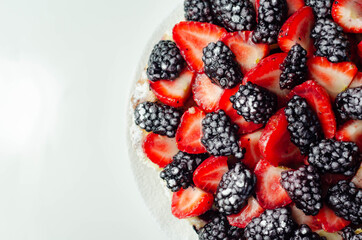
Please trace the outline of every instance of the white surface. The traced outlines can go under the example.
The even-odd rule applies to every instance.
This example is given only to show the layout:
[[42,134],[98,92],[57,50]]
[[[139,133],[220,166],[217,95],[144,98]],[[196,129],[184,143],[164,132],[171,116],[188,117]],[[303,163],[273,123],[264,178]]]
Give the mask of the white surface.
[[181,1],[160,0],[156,1],[101,0],[52,0],[18,0],[10,1],[0,0],[0,193],[0,239],[12,240],[119,239],[167,239],[148,212],[138,191],[130,169],[126,143],[126,103],[133,73],[145,45],[158,25]]

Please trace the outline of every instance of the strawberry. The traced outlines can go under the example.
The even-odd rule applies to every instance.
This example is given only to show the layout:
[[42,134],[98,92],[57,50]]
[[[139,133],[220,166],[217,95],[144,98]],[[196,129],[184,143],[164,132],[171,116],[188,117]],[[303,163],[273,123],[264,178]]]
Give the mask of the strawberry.
[[351,180],[351,177],[346,176],[341,174],[337,174],[328,173],[321,175],[321,179],[323,190],[325,190],[327,191],[330,186],[334,185],[338,182],[342,180]]
[[166,136],[162,136],[154,133],[149,133],[151,134],[148,134],[143,143],[143,150],[146,155],[153,163],[157,164],[160,168],[164,168],[167,165],[172,162],[172,160],[173,156],[177,154],[179,150],[178,149],[177,147],[175,138],[170,138]]
[[323,57],[314,57],[308,59],[307,64],[309,72],[310,78],[314,80],[319,84],[326,89],[333,101],[338,94],[343,91],[349,86],[352,81],[358,70],[356,66],[353,63],[349,62],[333,63],[329,62],[327,58]]
[[252,41],[252,31],[243,31],[239,32],[236,32],[225,34],[221,40],[227,45],[236,56],[236,60],[239,64],[241,68],[243,74],[245,74],[251,69],[256,66],[259,61],[269,54],[269,46],[266,44],[260,43],[262,44],[257,44]]
[[335,0],[332,6],[332,16],[335,22],[339,24],[343,29],[345,32],[358,33],[362,33],[362,2],[359,0]]
[[204,191],[196,187],[189,187],[186,189],[181,189],[180,191],[173,193],[171,206],[172,214],[176,217],[180,219],[191,217],[199,216],[209,210],[212,206],[214,198],[212,194]]
[[337,132],[335,138],[340,141],[348,141],[355,142],[358,146],[361,151],[362,149],[362,120],[350,120],[340,127],[340,128]]
[[351,181],[357,186],[357,187],[362,188],[362,162],[356,174],[352,179]]
[[173,31],[173,38],[175,42],[180,50],[182,55],[191,69],[196,72],[201,73],[204,65],[202,61],[203,49],[211,42],[217,42],[226,32],[226,30],[218,26],[209,23],[193,22],[180,22],[174,26]]
[[321,228],[321,226],[316,217],[311,215],[305,215],[305,213],[300,209],[295,206],[295,204],[291,204],[291,211],[292,217],[298,225],[305,224],[309,226],[312,230],[313,231],[320,230]]
[[193,98],[197,105],[206,112],[212,112],[216,110],[218,106],[221,97],[224,92],[224,89],[217,85],[212,83],[209,77],[204,74],[199,74],[196,78],[192,86]]
[[155,82],[149,81],[151,90],[162,103],[175,107],[180,107],[184,105],[191,93],[191,84],[194,74],[188,70],[184,70],[177,79],[171,81],[169,80],[160,80]]
[[322,209],[320,211],[316,216],[316,217],[320,223],[323,229],[324,230],[328,232],[334,232],[342,230],[342,229],[350,224],[350,222],[342,218],[335,215],[334,211],[325,205],[324,205]]
[[286,191],[282,186],[280,182],[281,176],[281,172],[289,169],[277,167],[272,166],[267,160],[264,159],[259,161],[255,168],[254,172],[257,178],[256,189],[256,193],[257,199],[261,206],[265,209],[273,209],[285,206],[291,203],[292,201],[288,195]]
[[279,33],[278,40],[279,47],[282,51],[287,52],[291,49],[292,46],[298,43],[307,51],[307,55],[309,56],[313,55],[314,50],[313,41],[310,36],[315,23],[315,20],[313,10],[311,7],[306,6],[301,8],[290,17],[288,19],[283,25]]
[[360,41],[357,46],[357,51],[360,62],[362,62],[362,41]]
[[362,86],[362,72],[357,72],[357,73],[351,83],[349,87],[349,88],[353,88],[357,87]]
[[201,141],[202,133],[202,120],[205,116],[205,113],[200,109],[195,107],[191,107],[182,115],[180,123],[176,133],[176,139],[177,145],[179,150],[184,152],[193,154],[204,153],[206,152],[206,148],[202,145]]
[[253,170],[258,162],[261,158],[261,155],[259,147],[259,140],[263,130],[259,130],[259,131],[241,136],[239,143],[240,146],[246,149],[246,152],[242,161],[248,168]]
[[291,98],[295,95],[298,95],[306,99],[308,103],[317,115],[323,129],[324,134],[326,138],[333,138],[336,132],[336,120],[328,94],[325,89],[312,80],[309,80],[300,85],[296,86],[289,95],[289,98]]
[[227,162],[228,158],[223,156],[219,157],[212,156],[207,159],[203,161],[201,165],[199,165],[193,174],[193,181],[196,186],[201,189],[208,192],[215,194],[220,181],[224,173],[228,172],[228,166]]
[[239,213],[227,216],[230,225],[233,226],[240,228],[244,228],[250,223],[252,219],[259,217],[264,211],[264,209],[260,206],[258,202],[254,197],[250,197],[247,204]]

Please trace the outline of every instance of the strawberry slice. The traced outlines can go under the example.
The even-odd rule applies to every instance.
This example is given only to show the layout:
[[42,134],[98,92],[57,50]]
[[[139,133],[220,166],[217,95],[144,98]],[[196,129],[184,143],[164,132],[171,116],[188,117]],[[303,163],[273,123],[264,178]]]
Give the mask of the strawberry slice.
[[311,229],[312,231],[316,231],[321,229],[321,226],[316,217],[316,216],[309,215],[305,215],[305,213],[300,209],[295,206],[295,204],[291,204],[291,211],[292,217],[298,225],[304,224],[308,225]]
[[236,32],[225,34],[221,40],[228,46],[235,55],[237,61],[241,67],[243,75],[245,74],[251,69],[256,66],[258,62],[269,54],[269,46],[266,44],[257,44],[252,41],[252,31],[242,31],[240,32]]
[[177,154],[179,150],[178,149],[177,147],[175,138],[168,138],[167,136],[163,136],[153,133],[149,133],[151,134],[148,134],[143,143],[143,148],[144,152],[149,159],[154,163],[158,165],[160,168],[164,168],[167,165],[172,162],[173,158],[173,156]]
[[209,210],[212,206],[214,198],[212,194],[204,191],[196,187],[189,187],[186,189],[181,189],[180,191],[173,193],[171,206],[172,214],[176,217],[180,219],[184,219],[185,218],[198,216],[204,213]]
[[208,76],[204,74],[199,74],[196,78],[192,86],[193,98],[197,105],[206,112],[212,112],[216,110],[218,106],[221,97],[224,92],[224,89],[215,84],[213,84]]
[[259,217],[264,211],[264,209],[260,206],[258,201],[253,197],[250,197],[247,204],[239,213],[227,216],[230,225],[240,228],[244,228],[250,223],[252,219]]
[[202,59],[203,53],[203,49],[211,42],[217,42],[221,37],[221,36],[227,32],[226,30],[218,26],[209,23],[193,22],[180,22],[174,26],[173,31],[173,38],[175,42],[180,50],[182,55],[186,61],[189,67],[194,71],[200,73],[203,71],[203,63]]
[[359,168],[359,169],[356,174],[351,181],[359,188],[362,188],[362,162]]
[[246,152],[242,161],[248,168],[254,170],[255,167],[259,160],[262,158],[259,147],[259,140],[263,130],[259,130],[259,131],[241,136],[239,143],[240,146],[246,149]]
[[355,142],[358,146],[361,151],[362,149],[362,120],[350,120],[340,127],[340,128],[337,132],[335,138],[340,141],[346,141]]
[[324,134],[326,138],[333,138],[336,132],[336,120],[328,94],[325,89],[312,80],[309,80],[300,85],[296,86],[289,95],[289,98],[291,98],[295,95],[298,95],[306,99],[308,103],[317,115],[321,124]]
[[202,164],[198,166],[193,175],[193,181],[196,186],[205,191],[215,194],[220,181],[221,181],[222,176],[228,171],[228,166],[227,162],[228,158],[223,156],[219,157],[212,156],[202,162]]
[[314,50],[313,41],[310,36],[315,23],[315,20],[312,7],[305,6],[300,9],[296,12],[290,17],[288,19],[283,25],[279,33],[278,38],[278,42],[279,46],[282,51],[287,52],[291,49],[292,46],[298,43],[307,51],[307,55],[309,56],[313,55]]
[[348,221],[335,215],[334,211],[325,205],[324,205],[322,209],[320,211],[316,216],[316,217],[320,223],[324,231],[331,232],[331,233],[342,230],[342,229],[350,224],[350,221]]
[[360,41],[357,46],[357,52],[359,59],[360,62],[362,62],[362,41]]
[[184,105],[191,93],[191,84],[194,74],[188,70],[184,70],[177,79],[171,81],[169,80],[160,80],[155,82],[149,81],[151,90],[162,103],[175,107],[180,107]]
[[345,32],[358,33],[362,33],[362,2],[359,0],[335,0],[332,6],[332,16],[335,22],[339,24],[343,29]]
[[362,72],[357,72],[357,73],[351,83],[349,87],[350,88],[355,88],[361,86],[362,86]]
[[176,132],[176,140],[178,148],[181,151],[193,154],[203,153],[207,152],[205,147],[201,144],[202,130],[202,120],[205,116],[205,113],[200,109],[195,107],[191,107],[185,112],[181,118],[180,124]]
[[323,57],[313,57],[307,60],[307,64],[310,76],[310,79],[314,80],[319,84],[326,89],[333,101],[338,94],[346,89],[350,84],[358,71],[357,67],[353,63],[349,62],[333,63],[329,62],[327,58]]
[[256,195],[257,199],[261,206],[265,209],[274,209],[285,206],[291,203],[292,201],[285,189],[282,186],[280,182],[281,176],[281,172],[289,169],[278,167],[272,166],[267,160],[264,159],[259,161],[254,171],[257,178],[256,189]]

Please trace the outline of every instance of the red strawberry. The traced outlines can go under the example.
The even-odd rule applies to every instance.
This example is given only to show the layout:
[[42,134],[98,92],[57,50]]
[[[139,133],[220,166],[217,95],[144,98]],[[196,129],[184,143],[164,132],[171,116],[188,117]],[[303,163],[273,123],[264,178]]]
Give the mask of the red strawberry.
[[353,88],[357,87],[362,86],[362,72],[357,72],[357,73],[354,78],[349,87],[349,88]]
[[221,157],[216,157],[212,156],[202,162],[202,164],[198,166],[193,175],[193,181],[196,186],[205,191],[215,194],[220,181],[224,173],[228,172],[228,166],[227,162],[228,158],[223,156]]
[[362,62],[362,42],[361,40],[357,46],[357,50],[360,62]]
[[202,133],[202,120],[205,116],[205,113],[200,109],[195,107],[191,107],[182,115],[181,121],[176,133],[176,140],[178,148],[181,151],[193,154],[204,153],[206,152],[206,148],[202,145],[201,141]]
[[343,29],[345,32],[358,33],[362,33],[362,2],[359,0],[335,0],[332,6],[332,16],[335,22],[339,24]]
[[281,177],[281,172],[289,169],[277,167],[272,166],[267,160],[264,159],[259,161],[254,171],[257,178],[256,189],[256,193],[257,199],[261,206],[265,209],[273,209],[285,206],[291,203],[292,201],[288,195],[286,191],[281,185],[280,181]]
[[362,188],[362,162],[359,168],[359,169],[356,174],[351,181],[357,186],[357,187]]
[[362,151],[362,120],[351,120],[346,123],[337,131],[336,136],[335,136],[337,140],[342,141],[348,141],[355,142],[358,146],[361,151]]
[[335,215],[334,211],[325,205],[324,205],[322,209],[320,211],[316,216],[316,217],[321,224],[321,225],[323,229],[324,230],[328,232],[334,232],[342,230],[345,227],[350,224],[350,222],[346,220]]
[[337,95],[348,87],[352,81],[358,70],[356,66],[353,63],[349,62],[333,63],[329,62],[327,58],[323,57],[311,57],[307,62],[308,67],[310,76],[310,79],[314,80],[319,84],[326,89],[333,101]]
[[312,231],[316,231],[321,229],[321,225],[320,224],[315,216],[307,215],[300,209],[295,206],[295,204],[291,204],[291,209],[292,217],[298,225],[305,224],[309,226],[312,230]]
[[191,93],[191,84],[194,74],[188,70],[184,70],[177,79],[171,81],[169,80],[162,80],[154,82],[149,81],[151,90],[162,103],[175,107],[180,107],[184,105]]
[[198,216],[204,213],[209,210],[212,206],[214,198],[212,194],[204,191],[196,187],[189,187],[186,189],[181,189],[180,191],[173,193],[171,209],[172,209],[172,214],[176,217],[180,219]]
[[307,6],[305,6],[293,14],[283,25],[279,33],[278,40],[279,47],[282,51],[287,52],[291,49],[292,46],[298,43],[306,50],[309,56],[313,55],[314,50],[313,41],[310,36],[315,23],[315,20],[312,8]]
[[240,146],[246,149],[246,152],[242,161],[248,168],[253,170],[258,162],[261,158],[261,155],[259,147],[259,140],[263,130],[259,130],[259,131],[241,136],[239,143]]
[[259,217],[264,211],[264,209],[260,206],[258,202],[253,196],[248,199],[248,203],[239,213],[227,216],[228,222],[229,220],[230,225],[235,226],[239,228],[244,228],[250,223],[252,219]]
[[209,77],[204,74],[199,74],[196,78],[192,86],[193,98],[197,105],[206,112],[212,112],[216,110],[218,106],[221,97],[224,92],[224,89],[217,85],[212,83]]
[[269,46],[266,44],[257,44],[252,41],[252,31],[243,31],[237,32],[229,33],[223,36],[221,40],[228,46],[235,55],[237,61],[241,67],[243,74],[245,74],[251,69],[256,66],[259,61],[269,54]]
[[163,136],[153,133],[149,133],[151,134],[148,134],[143,143],[143,148],[144,152],[149,159],[160,167],[163,168],[167,165],[172,162],[172,160],[173,156],[177,154],[179,150],[178,149],[177,147],[175,138],[168,138],[167,136]]
[[203,70],[203,61],[202,63],[203,49],[211,42],[216,42],[220,39],[222,35],[226,33],[226,30],[218,26],[209,23],[193,22],[180,22],[174,26],[173,31],[173,38],[180,50],[182,55],[191,69],[194,71],[201,73]]
[[323,129],[324,134],[326,138],[333,138],[336,132],[336,120],[328,94],[325,89],[312,80],[309,80],[300,85],[296,86],[290,93],[289,98],[292,98],[294,95],[298,95],[306,99],[308,103],[317,115]]

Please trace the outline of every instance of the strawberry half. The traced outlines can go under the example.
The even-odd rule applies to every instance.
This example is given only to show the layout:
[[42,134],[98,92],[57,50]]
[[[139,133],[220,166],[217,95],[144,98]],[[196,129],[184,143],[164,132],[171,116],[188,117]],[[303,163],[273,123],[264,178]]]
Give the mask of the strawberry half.
[[184,152],[193,154],[204,153],[206,152],[206,148],[202,145],[201,141],[202,133],[202,120],[205,116],[205,113],[200,109],[195,107],[191,107],[182,115],[180,123],[176,133],[176,138],[177,146],[179,150]]
[[332,6],[332,16],[335,22],[339,24],[343,29],[345,32],[358,33],[362,33],[362,2],[359,0],[335,0]]
[[362,72],[357,72],[357,73],[351,83],[349,87],[349,88],[353,88],[357,87],[362,86]]
[[362,162],[359,168],[359,169],[356,174],[351,181],[359,188],[362,188]]
[[209,23],[193,22],[180,22],[174,26],[173,31],[173,38],[179,49],[182,55],[191,69],[196,72],[201,73],[204,65],[202,59],[203,53],[203,49],[211,42],[217,42],[221,37],[221,36],[227,32],[224,28]]
[[263,130],[259,130],[259,131],[241,136],[239,143],[240,146],[246,149],[246,151],[242,160],[242,161],[249,169],[254,170],[255,167],[259,160],[262,158],[259,147],[259,140]]
[[324,231],[331,232],[331,233],[342,230],[342,229],[350,224],[350,221],[348,221],[342,218],[335,215],[334,211],[325,205],[324,205],[322,209],[320,211],[316,216],[316,217],[320,223]]
[[236,32],[225,34],[221,40],[227,45],[236,56],[236,60],[239,64],[244,75],[251,69],[256,66],[258,62],[269,54],[269,46],[266,44],[260,43],[262,44],[257,44],[252,41],[252,31],[243,31],[239,32]]
[[272,166],[267,160],[264,159],[259,161],[254,171],[257,178],[256,189],[256,193],[257,199],[261,207],[265,209],[274,209],[285,206],[291,203],[292,201],[285,189],[282,186],[280,182],[281,176],[281,172],[289,169],[277,167]]
[[209,210],[212,206],[214,198],[212,194],[206,192],[196,187],[189,187],[186,189],[181,189],[180,191],[173,193],[171,209],[174,216],[180,219],[198,216],[204,213]]
[[233,226],[240,228],[245,228],[252,220],[253,219],[259,217],[264,211],[264,209],[260,206],[258,201],[253,197],[250,197],[247,204],[239,213],[227,216],[230,225]]
[[228,158],[223,156],[219,157],[212,156],[202,162],[197,168],[194,172],[193,177],[193,181],[196,186],[201,189],[208,192],[215,194],[220,181],[221,181],[222,176],[228,171],[228,166],[227,162]]
[[315,23],[315,20],[313,10],[311,7],[305,6],[300,9],[296,12],[290,17],[288,19],[283,25],[279,33],[278,38],[278,42],[279,46],[282,51],[287,52],[291,49],[292,46],[298,43],[307,51],[307,55],[309,56],[313,55],[314,50],[313,41],[310,36]]
[[362,151],[362,120],[351,120],[347,122],[337,131],[335,138],[340,141],[346,141],[355,142],[358,146],[361,151]]
[[312,231],[316,231],[321,229],[321,226],[316,217],[316,216],[309,215],[305,215],[305,213],[300,209],[295,206],[295,204],[291,204],[291,211],[292,217],[298,225],[306,224],[307,225],[311,228]]

